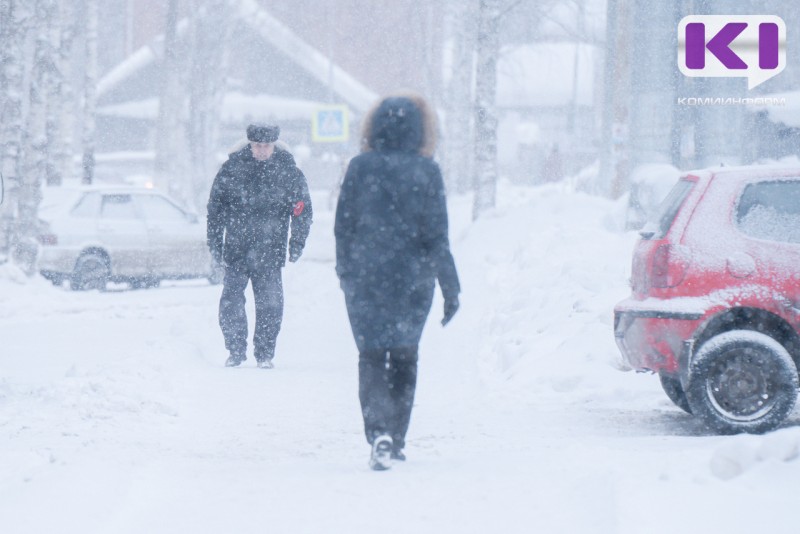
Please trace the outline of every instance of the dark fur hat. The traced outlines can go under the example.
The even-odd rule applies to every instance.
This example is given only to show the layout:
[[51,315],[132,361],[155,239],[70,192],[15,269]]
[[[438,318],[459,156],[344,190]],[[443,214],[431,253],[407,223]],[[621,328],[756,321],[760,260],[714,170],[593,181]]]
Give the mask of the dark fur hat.
[[280,127],[276,125],[254,124],[250,124],[247,128],[247,139],[252,142],[261,143],[272,143],[276,142],[280,134]]
[[367,114],[364,122],[362,134],[362,151],[379,150],[390,148],[409,150],[413,150],[427,157],[432,157],[436,148],[437,138],[437,130],[436,115],[425,99],[415,93],[402,93],[397,95],[387,97],[378,102]]

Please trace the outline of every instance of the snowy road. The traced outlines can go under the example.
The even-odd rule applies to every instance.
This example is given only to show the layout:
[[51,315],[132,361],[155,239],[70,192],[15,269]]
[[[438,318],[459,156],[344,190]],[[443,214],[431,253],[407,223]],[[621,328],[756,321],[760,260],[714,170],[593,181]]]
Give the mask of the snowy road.
[[257,370],[251,357],[243,368],[227,369],[215,312],[220,289],[198,281],[169,284],[155,290],[72,293],[37,280],[20,285],[0,275],[0,532],[9,533],[310,532],[550,533],[797,532],[793,510],[800,487],[800,431],[792,425],[767,436],[711,437],[665,398],[655,377],[622,372],[611,332],[611,306],[625,295],[632,236],[614,231],[618,205],[552,187],[533,190],[504,188],[497,212],[480,223],[468,226],[468,199],[454,199],[452,242],[463,285],[462,310],[448,329],[438,327],[442,304],[438,295],[421,346],[420,378],[405,462],[382,474],[369,471],[357,397],[357,357],[333,269],[331,214],[320,208],[305,258],[285,270],[286,310],[274,371]]

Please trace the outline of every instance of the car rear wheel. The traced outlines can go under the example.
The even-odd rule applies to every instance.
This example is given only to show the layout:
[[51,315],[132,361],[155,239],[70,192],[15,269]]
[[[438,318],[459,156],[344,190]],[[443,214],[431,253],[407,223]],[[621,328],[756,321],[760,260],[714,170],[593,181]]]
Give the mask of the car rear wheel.
[[701,346],[690,366],[689,383],[686,391],[688,403],[694,415],[700,418],[706,426],[719,433],[763,433],[778,427],[793,408],[797,399],[798,377],[797,368],[790,355],[782,345],[769,336],[755,331],[735,330],[715,336]]
[[664,373],[659,373],[660,381],[663,389],[670,400],[677,406],[689,414],[693,413],[687,399],[686,394],[678,377]]
[[110,271],[107,259],[104,255],[94,252],[89,252],[81,255],[77,261],[72,275],[70,287],[74,290],[93,290],[91,289],[105,290],[110,275]]

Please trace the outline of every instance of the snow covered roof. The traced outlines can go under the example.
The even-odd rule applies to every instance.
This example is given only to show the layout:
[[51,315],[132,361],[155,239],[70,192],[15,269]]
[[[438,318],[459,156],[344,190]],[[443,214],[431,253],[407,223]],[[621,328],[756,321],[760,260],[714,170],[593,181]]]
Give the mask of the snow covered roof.
[[293,61],[322,83],[328,86],[354,108],[361,112],[367,111],[378,98],[377,94],[361,83],[323,54],[303,40],[283,24],[273,17],[254,0],[239,0],[236,11],[242,21],[246,22],[268,42],[277,48]]
[[[229,92],[224,96],[221,111],[221,120],[226,123],[233,124],[240,124],[246,121],[257,121],[310,120],[316,110],[325,104],[312,101],[285,98],[268,95],[248,95],[237,92]],[[145,99],[98,107],[97,113],[103,115],[135,119],[156,120],[158,116],[159,102],[157,96]]]
[[[99,80],[96,89],[96,93],[98,98],[102,96],[116,87],[127,79],[162,57],[163,57],[163,36],[160,36],[151,43],[140,48],[114,67]],[[176,31],[179,36],[184,34],[188,27],[188,20],[184,19],[178,23]]]
[[[304,41],[287,27],[271,15],[254,0],[234,0],[232,7],[233,12],[238,19],[249,26],[265,40],[285,55],[293,62],[325,86],[329,87],[350,106],[360,112],[366,112],[378,98],[377,94],[357,80],[322,53]],[[98,82],[97,95],[101,96],[154,62],[162,56],[157,49],[163,45],[160,39],[149,45],[142,47],[110,71]],[[178,29],[179,33],[185,30],[187,23],[182,21]],[[312,116],[307,113],[306,118]]]
[[601,52],[596,46],[581,43],[559,42],[503,47],[498,61],[497,80],[497,105],[501,107],[528,107],[563,106],[572,103],[574,91],[579,105],[591,106],[594,102],[594,79]]
[[122,62],[113,68],[104,76],[98,82],[96,89],[98,97],[102,96],[126,80],[126,79],[150,64],[156,59],[156,54],[154,48],[148,45],[141,48],[132,54]]

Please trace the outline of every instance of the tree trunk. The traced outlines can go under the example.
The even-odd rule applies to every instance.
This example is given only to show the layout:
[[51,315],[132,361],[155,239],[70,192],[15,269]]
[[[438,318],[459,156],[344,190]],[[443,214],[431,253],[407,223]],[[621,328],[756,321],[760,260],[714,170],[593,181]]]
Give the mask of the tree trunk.
[[498,21],[500,14],[499,0],[479,0],[479,10],[477,40],[476,96],[475,105],[475,150],[476,162],[474,176],[474,191],[473,220],[478,219],[481,215],[495,206],[496,188],[498,174],[497,161],[497,118],[495,113],[496,81],[497,77],[496,69],[499,50]]
[[0,209],[0,262],[11,254],[12,248],[17,241],[16,216],[22,164],[22,146],[23,96],[25,88],[24,71],[24,45],[30,22],[30,14],[18,0],[0,0],[0,96],[0,171],[4,175],[5,189],[5,200]]
[[42,185],[46,179],[47,167],[47,138],[46,125],[47,101],[55,51],[51,39],[51,28],[57,7],[54,0],[37,0],[34,19],[36,34],[29,92],[28,113],[23,140],[23,173],[18,181],[19,189],[17,198],[18,208],[16,240],[12,252],[12,257],[16,264],[29,276],[35,274],[35,263],[38,249],[37,238],[39,232],[38,209],[41,199]]
[[181,66],[179,59],[177,32],[178,12],[178,0],[169,0],[164,41],[162,74],[159,98],[159,111],[156,135],[156,149],[154,169],[154,185],[158,188],[173,194],[185,202],[188,196],[179,182],[180,176],[180,163],[183,152],[183,144],[181,124],[181,117],[184,101],[181,89]]
[[72,86],[72,47],[75,31],[76,12],[73,3],[67,2],[58,4],[59,10],[56,17],[52,37],[55,49],[53,60],[53,68],[51,74],[50,93],[48,97],[47,122],[48,155],[47,170],[47,186],[61,185],[63,178],[72,176],[72,139],[74,90]]
[[447,7],[447,60],[449,78],[446,83],[446,94],[443,99],[445,110],[445,131],[443,137],[444,152],[443,163],[449,189],[462,193],[469,191],[472,185],[471,174],[473,169],[472,118],[474,59],[475,14],[477,5],[475,1],[449,0]]
[[97,0],[85,0],[85,65],[84,88],[83,123],[82,143],[83,147],[82,170],[82,183],[89,184],[94,182],[95,160],[95,137],[96,133],[95,124],[97,72],[97,39],[98,9]]

